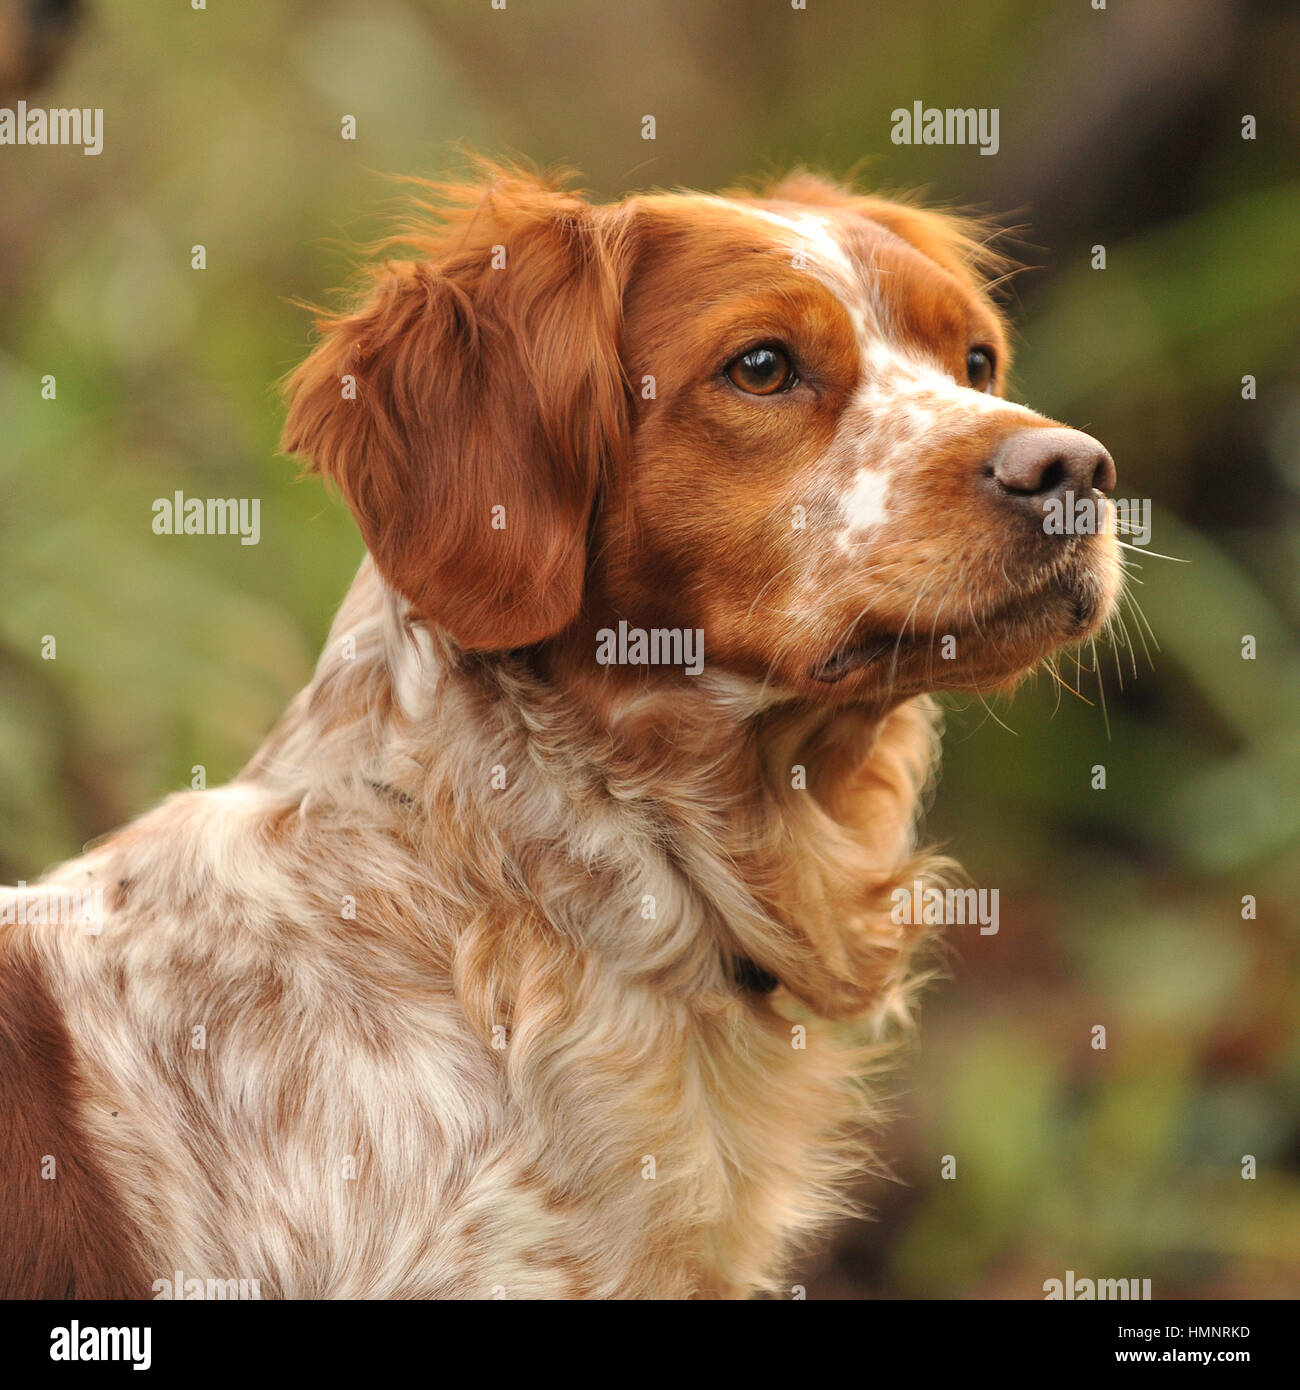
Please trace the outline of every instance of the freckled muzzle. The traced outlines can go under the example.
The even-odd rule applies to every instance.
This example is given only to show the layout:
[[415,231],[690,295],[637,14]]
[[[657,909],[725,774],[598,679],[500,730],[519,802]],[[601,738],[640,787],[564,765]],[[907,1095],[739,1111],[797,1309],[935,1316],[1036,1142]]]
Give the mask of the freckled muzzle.
[[[1105,619],[1119,586],[1113,539],[1090,527],[1085,542],[1045,523],[1049,515],[1071,514],[1080,501],[1099,508],[1116,483],[1116,469],[1110,454],[1097,440],[1079,430],[1048,424],[1020,426],[975,448],[975,465],[968,460],[956,466],[956,477],[963,476],[995,510],[976,526],[979,536],[971,553],[985,555],[972,567],[982,575],[983,590],[972,603],[973,589],[956,584],[943,598],[951,616],[923,612],[897,585],[894,595],[907,613],[893,622],[871,604],[856,632],[807,671],[809,678],[823,685],[836,685],[855,673],[881,672],[891,686],[925,688],[1000,680],[1026,669],[1059,644],[1083,638]],[[937,634],[953,634],[958,651],[952,663],[936,658]],[[917,570],[914,587],[923,598],[937,571],[929,568]],[[965,549],[960,543],[935,558],[938,566]]]

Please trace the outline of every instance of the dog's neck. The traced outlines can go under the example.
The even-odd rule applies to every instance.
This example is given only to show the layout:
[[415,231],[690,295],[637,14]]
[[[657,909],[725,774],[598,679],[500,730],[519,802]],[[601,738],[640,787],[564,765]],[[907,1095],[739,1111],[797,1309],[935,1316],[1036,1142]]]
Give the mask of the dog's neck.
[[[882,716],[851,708],[811,708],[751,681],[716,672],[627,671],[577,659],[563,646],[499,655],[466,654],[412,618],[405,602],[386,588],[367,559],[336,619],[312,683],[298,698],[243,775],[279,785],[307,807],[332,806],[353,815],[369,801],[402,835],[459,814],[451,793],[473,799],[474,816],[503,837],[498,852],[527,861],[528,845],[507,842],[520,829],[562,835],[593,862],[620,853],[658,859],[717,935],[712,950],[749,979],[775,978],[827,1016],[854,1014],[899,999],[914,938],[889,920],[888,890],[933,866],[913,859],[913,825],[936,755],[933,711],[916,700]],[[662,950],[647,950],[646,966],[661,970],[672,953],[691,979],[711,969],[695,930],[676,940],[661,922]],[[525,814],[500,815],[502,798],[529,802]],[[681,904],[653,903],[650,910],[672,914]]]

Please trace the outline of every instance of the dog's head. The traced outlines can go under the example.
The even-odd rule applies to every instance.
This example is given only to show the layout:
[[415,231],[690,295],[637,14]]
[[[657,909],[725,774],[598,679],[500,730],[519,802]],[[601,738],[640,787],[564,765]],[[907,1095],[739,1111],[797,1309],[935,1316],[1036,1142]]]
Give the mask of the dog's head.
[[568,635],[594,633],[611,625],[703,631],[706,662],[810,698],[890,703],[929,688],[998,686],[1019,676],[1060,644],[1089,635],[1106,617],[1120,584],[1114,535],[1062,533],[1044,521],[1062,506],[1103,506],[1116,474],[1099,442],[1005,400],[1007,333],[983,285],[988,266],[967,224],[946,215],[855,194],[803,175],[761,197],[664,194],[599,207],[531,175],[491,170],[480,185],[442,190],[426,222],[401,240],[411,258],[382,264],[357,309],[320,320],[323,340],[291,380],[285,450],[304,455],[343,491],[384,579],[408,599],[415,614],[471,650],[509,650]]

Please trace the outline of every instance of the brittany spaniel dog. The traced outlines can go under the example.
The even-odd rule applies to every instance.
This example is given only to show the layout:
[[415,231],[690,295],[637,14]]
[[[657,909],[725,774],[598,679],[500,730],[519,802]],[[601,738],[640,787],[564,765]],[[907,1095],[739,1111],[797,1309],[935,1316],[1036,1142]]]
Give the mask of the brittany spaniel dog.
[[531,174],[489,168],[480,183],[435,188],[349,308],[319,320],[320,342],[291,379],[284,445],[339,489],[369,548],[309,685],[229,786],[179,794],[33,885],[4,891],[0,963],[0,1285],[9,1296],[216,1296],[245,1279],[265,1297],[737,1297],[780,1290],[793,1247],[843,1206],[875,1113],[864,1079],[907,1019],[925,926],[896,920],[891,895],[950,869],[915,843],[918,807],[936,772],[936,690],[998,691],[1107,620],[1121,581],[1114,534],[1051,535],[1044,511],[1069,493],[1101,504],[1115,471],[1100,443],[1003,398],[1008,339],[985,285],[990,263],[968,223],[798,175],[759,195],[651,194],[600,207]]

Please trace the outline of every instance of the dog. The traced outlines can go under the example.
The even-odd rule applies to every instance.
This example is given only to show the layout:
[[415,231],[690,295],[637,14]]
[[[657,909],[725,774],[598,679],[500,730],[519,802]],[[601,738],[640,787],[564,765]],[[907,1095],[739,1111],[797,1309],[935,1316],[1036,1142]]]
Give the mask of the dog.
[[759,193],[655,193],[596,206],[553,178],[491,165],[461,184],[430,186],[348,307],[318,319],[319,342],[289,381],[283,448],[331,483],[353,511],[368,551],[309,684],[234,782],[171,799],[4,902],[0,1250],[10,1297],[182,1297],[241,1279],[282,1298],[736,1298],[779,1291],[797,1246],[845,1207],[845,1187],[870,1159],[874,1070],[910,1020],[927,927],[895,920],[890,895],[949,871],[916,837],[938,750],[936,691],[1005,691],[1047,656],[1104,625],[1122,581],[1114,534],[1051,535],[1044,514],[1068,492],[1100,502],[1115,484],[1114,463],[1099,442],[1007,400],[1008,332],[986,286],[993,267],[978,226],[799,173]]

